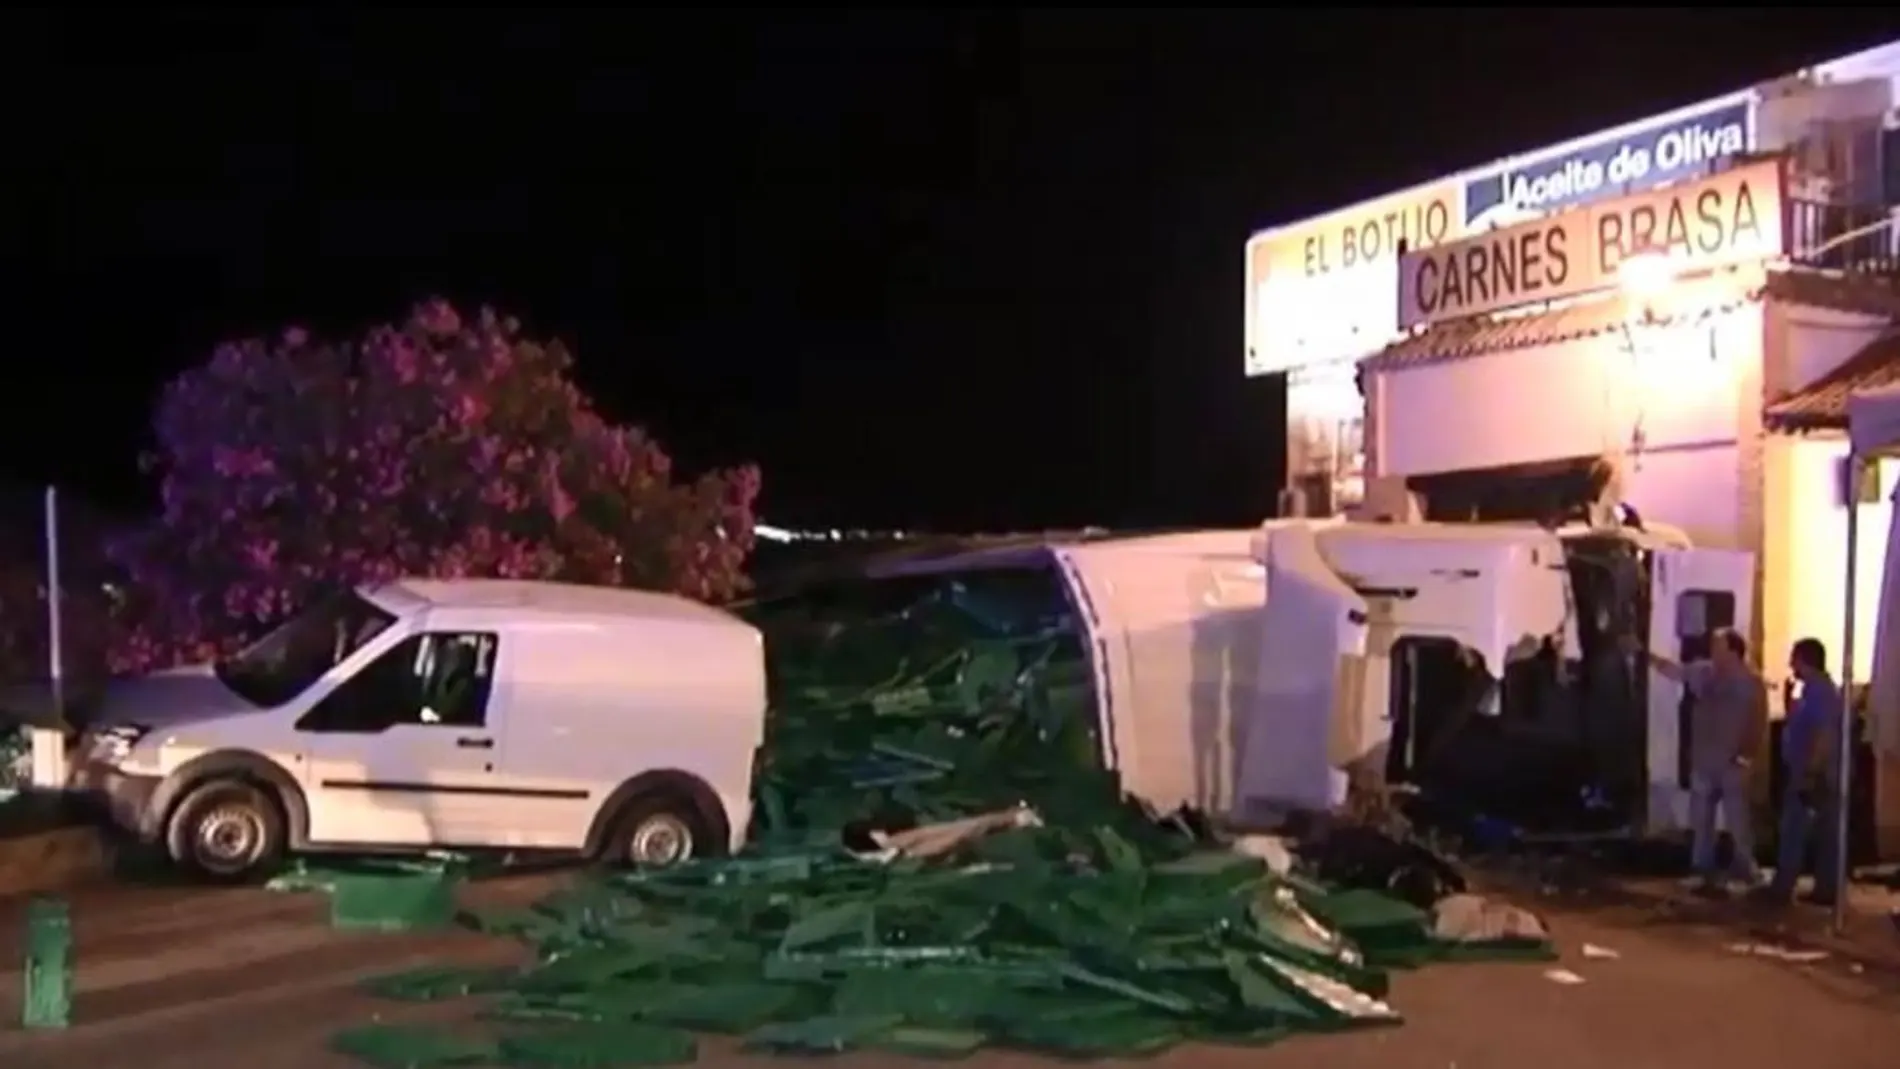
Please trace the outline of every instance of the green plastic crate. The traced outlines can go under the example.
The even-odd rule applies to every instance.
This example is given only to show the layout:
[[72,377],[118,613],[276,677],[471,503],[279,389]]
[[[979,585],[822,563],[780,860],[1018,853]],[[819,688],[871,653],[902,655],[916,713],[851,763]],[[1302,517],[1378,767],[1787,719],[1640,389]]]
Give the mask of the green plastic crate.
[[455,888],[460,875],[442,867],[390,866],[358,866],[336,872],[329,879],[332,927],[345,930],[398,931],[433,930],[449,926],[455,917]]

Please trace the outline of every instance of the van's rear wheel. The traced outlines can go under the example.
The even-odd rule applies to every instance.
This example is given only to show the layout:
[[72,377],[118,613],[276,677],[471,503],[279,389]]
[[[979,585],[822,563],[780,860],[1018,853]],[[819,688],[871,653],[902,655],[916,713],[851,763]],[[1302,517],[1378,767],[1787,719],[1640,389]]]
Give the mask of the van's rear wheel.
[[618,818],[602,852],[602,859],[610,864],[654,868],[679,864],[718,851],[698,813],[689,802],[667,795],[655,795],[637,799],[628,805]]
[[175,810],[166,828],[166,848],[173,862],[194,873],[219,881],[239,881],[257,877],[277,865],[285,846],[285,822],[279,805],[261,789],[242,781],[222,780],[204,784],[191,791]]

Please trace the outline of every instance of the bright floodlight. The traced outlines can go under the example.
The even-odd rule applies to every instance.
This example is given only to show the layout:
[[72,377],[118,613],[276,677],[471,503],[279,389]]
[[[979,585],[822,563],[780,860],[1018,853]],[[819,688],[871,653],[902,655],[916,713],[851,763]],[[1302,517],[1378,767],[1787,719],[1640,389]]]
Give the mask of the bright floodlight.
[[1645,304],[1661,296],[1675,277],[1673,267],[1668,256],[1660,250],[1645,250],[1625,258],[1617,269],[1618,285],[1626,295]]

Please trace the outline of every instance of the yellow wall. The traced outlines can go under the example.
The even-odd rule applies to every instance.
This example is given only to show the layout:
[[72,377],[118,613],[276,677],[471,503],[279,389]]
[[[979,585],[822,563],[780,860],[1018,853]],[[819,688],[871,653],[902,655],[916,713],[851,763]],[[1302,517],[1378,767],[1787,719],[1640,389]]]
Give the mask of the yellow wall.
[[[1772,679],[1784,677],[1786,650],[1798,638],[1812,636],[1824,641],[1838,673],[1843,654],[1848,512],[1842,501],[1840,467],[1849,450],[1844,438],[1775,436],[1768,439],[1765,456],[1765,496],[1763,567],[1763,666]],[[1900,476],[1900,461],[1882,461],[1879,502],[1860,506],[1854,677],[1861,683],[1869,679],[1887,538],[1893,512],[1888,497]]]

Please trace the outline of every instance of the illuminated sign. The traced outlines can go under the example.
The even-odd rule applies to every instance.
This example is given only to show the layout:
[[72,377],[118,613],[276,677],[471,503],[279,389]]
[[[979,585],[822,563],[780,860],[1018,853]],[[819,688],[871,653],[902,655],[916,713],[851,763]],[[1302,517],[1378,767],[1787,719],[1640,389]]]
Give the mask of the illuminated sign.
[[1264,375],[1327,360],[1356,359],[1387,344],[1398,332],[1391,301],[1400,244],[1413,249],[1432,246],[1462,234],[1462,182],[1460,178],[1406,191],[1258,236],[1247,246],[1247,375]]
[[1640,191],[1704,174],[1714,162],[1751,150],[1750,101],[1746,96],[1737,96],[1584,140],[1547,155],[1538,154],[1509,161],[1466,182],[1464,227],[1468,232],[1494,225],[1510,225],[1538,215],[1610,196]]
[[1400,265],[1398,323],[1406,328],[1575,295],[1615,285],[1619,265],[1633,253],[1653,251],[1667,255],[1674,272],[1779,256],[1783,252],[1781,164],[1767,161],[1740,167],[1698,182],[1606,202],[1406,255]]

